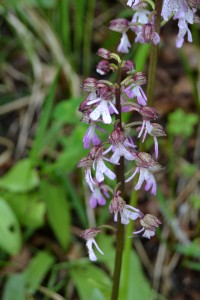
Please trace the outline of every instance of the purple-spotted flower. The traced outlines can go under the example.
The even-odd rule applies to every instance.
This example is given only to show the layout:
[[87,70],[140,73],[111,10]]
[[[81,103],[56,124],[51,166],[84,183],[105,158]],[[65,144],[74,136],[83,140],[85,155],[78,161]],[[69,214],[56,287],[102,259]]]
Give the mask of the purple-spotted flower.
[[178,48],[182,47],[184,41],[184,37],[187,33],[189,43],[190,42],[192,42],[192,37],[189,27],[188,29],[188,24],[193,24],[194,22],[195,14],[198,3],[191,3],[193,5],[190,5],[190,1],[184,0],[164,0],[161,15],[163,16],[164,20],[169,20],[169,19],[173,14],[175,19],[179,20],[178,21],[179,32],[176,41],[176,45]]
[[108,87],[109,86],[105,86],[100,88],[97,90],[97,97],[94,99],[88,101],[87,105],[97,104],[96,109],[95,107],[91,113],[90,113],[89,117],[94,121],[98,120],[102,115],[103,122],[106,124],[110,124],[112,121],[111,115],[109,109],[110,107],[117,115],[118,113],[118,111],[115,106],[115,97],[112,88]]
[[121,192],[120,191],[116,191],[112,200],[110,204],[109,209],[110,213],[114,213],[114,221],[117,222],[118,220],[118,214],[120,214],[121,222],[121,223],[125,225],[129,224],[130,220],[135,220],[139,218],[143,217],[143,213],[138,209],[129,205],[127,205],[120,195]]
[[110,24],[109,28],[114,31],[122,33],[122,37],[121,38],[120,43],[117,49],[118,52],[127,53],[129,52],[129,47],[130,49],[131,45],[129,41],[128,37],[126,33],[127,32],[129,28],[129,24],[128,20],[121,18],[120,19],[116,19],[111,21]]
[[94,190],[91,194],[90,199],[90,204],[92,208],[94,208],[98,205],[103,206],[106,204],[106,199],[104,198],[109,198],[108,187],[108,186],[102,183],[99,183],[97,181],[95,187],[94,185]]
[[142,126],[138,128],[140,130],[138,136],[139,139],[142,135],[143,133],[142,143],[146,139],[146,135],[148,134],[152,136],[154,140],[154,143],[155,157],[158,158],[158,142],[157,137],[166,136],[166,134],[163,127],[160,125],[156,123],[150,123],[150,121],[144,119],[142,123]]
[[94,238],[98,235],[97,234],[101,233],[101,230],[97,228],[90,228],[83,231],[82,232],[80,236],[84,239],[86,240],[86,246],[88,250],[89,259],[92,261],[97,261],[97,258],[94,252],[93,247],[94,246],[95,246],[99,253],[103,255],[105,255],[104,254],[97,244]]
[[160,38],[159,34],[155,31],[155,28],[153,23],[146,23],[141,27],[140,31],[137,32],[137,35],[135,39],[135,42],[138,42],[142,44],[146,43],[153,42],[154,45],[156,45],[160,42]]
[[126,179],[126,182],[128,182],[134,178],[137,173],[139,173],[139,178],[137,183],[135,187],[135,190],[139,190],[144,182],[146,182],[145,189],[147,191],[151,189],[151,193],[156,196],[156,193],[157,187],[155,178],[153,174],[153,173],[157,172],[161,170],[161,166],[156,162],[153,159],[148,153],[142,152],[137,152],[139,153],[135,154],[135,159],[137,167],[133,173],[130,177]]
[[89,157],[92,159],[93,163],[93,169],[95,170],[96,176],[95,174],[96,180],[97,182],[101,182],[104,181],[104,177],[107,176],[109,179],[114,180],[116,177],[115,173],[113,172],[105,165],[104,160],[110,161],[106,158],[105,158],[103,154],[105,150],[105,148],[100,144],[101,145],[95,146],[93,147],[89,153]]
[[133,232],[133,234],[138,234],[142,232],[143,232],[142,238],[143,237],[147,238],[149,239],[155,235],[155,232],[157,228],[158,228],[161,223],[159,219],[152,215],[148,214],[147,214],[142,218],[140,219],[140,223],[142,227],[142,229],[137,231]]
[[121,156],[128,160],[133,160],[135,159],[134,155],[127,150],[127,147],[130,147],[135,148],[135,145],[132,145],[127,139],[124,134],[123,130],[117,125],[115,125],[115,128],[111,134],[109,138],[110,143],[113,144],[103,153],[106,154],[112,150],[113,152],[113,153],[110,159],[110,162],[114,164],[118,164]]
[[130,85],[124,89],[124,95],[125,93],[127,97],[131,99],[135,97],[137,98],[137,100],[138,104],[142,106],[146,106],[147,100],[147,98],[141,86],[142,85],[146,83],[146,77],[143,72],[139,72],[135,74],[134,74],[132,79],[130,81]]

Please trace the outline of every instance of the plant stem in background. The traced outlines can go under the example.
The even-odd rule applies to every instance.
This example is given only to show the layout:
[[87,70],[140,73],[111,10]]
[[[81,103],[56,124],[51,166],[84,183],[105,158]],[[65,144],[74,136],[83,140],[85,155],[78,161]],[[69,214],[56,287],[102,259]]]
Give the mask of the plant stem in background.
[[[116,244],[116,248],[115,263],[113,279],[113,285],[112,289],[111,300],[117,300],[118,298],[120,279],[121,270],[122,262],[123,249],[124,239],[124,226],[121,222],[121,218],[119,216],[117,225]],[[125,158],[121,157],[119,164],[116,168],[117,182],[118,183],[120,182],[121,184],[119,188],[120,189],[122,198],[123,198],[124,194],[125,178],[124,180],[124,159]],[[119,122],[118,124],[121,128],[122,127],[121,116],[121,111],[120,94],[121,72],[121,67],[119,64],[119,67],[117,77],[117,81],[118,87],[116,90],[116,107],[120,115],[116,115],[116,120],[120,121]]]
[[90,0],[88,1],[87,2],[87,10],[86,21],[84,30],[83,47],[83,73],[84,75],[88,75],[90,71],[91,61],[91,49],[92,37],[93,23],[94,19],[94,15],[96,0]]
[[[147,93],[147,97],[149,105],[152,105],[154,93],[155,83],[156,75],[157,61],[158,57],[159,45],[156,45],[156,47],[153,43],[151,46],[150,57],[148,73],[148,78]],[[161,16],[162,4],[162,0],[155,0],[155,9],[156,13],[155,20],[155,31],[159,34],[160,34]]]

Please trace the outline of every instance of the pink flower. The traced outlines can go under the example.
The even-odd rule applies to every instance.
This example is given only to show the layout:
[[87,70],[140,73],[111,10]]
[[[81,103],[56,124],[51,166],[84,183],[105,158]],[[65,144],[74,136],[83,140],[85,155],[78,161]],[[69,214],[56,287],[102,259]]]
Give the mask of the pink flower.
[[149,214],[145,214],[143,218],[140,219],[140,224],[143,226],[142,229],[137,231],[133,232],[133,234],[137,234],[143,232],[144,232],[142,236],[149,239],[155,235],[155,232],[157,228],[158,228],[161,223],[155,216]]
[[90,197],[90,204],[92,208],[94,208],[98,205],[102,206],[106,204],[106,200],[105,197],[108,198],[109,198],[108,189],[107,191],[107,186],[101,183],[96,183],[96,187],[95,185],[94,190],[92,193]]
[[129,224],[130,220],[135,220],[139,218],[143,217],[143,213],[138,209],[129,205],[126,205],[125,201],[121,198],[120,193],[121,193],[120,191],[116,191],[112,200],[110,204],[109,209],[110,213],[114,213],[114,221],[117,222],[118,220],[118,214],[120,214],[121,222],[121,223],[125,225]]
[[129,142],[126,138],[124,134],[122,129],[119,126],[115,125],[115,128],[111,134],[109,138],[109,140],[112,145],[103,153],[104,155],[108,153],[112,150],[113,151],[113,155],[111,157],[109,161],[114,164],[118,164],[121,156],[125,157],[128,160],[133,160],[135,159],[133,154],[125,148],[128,147],[136,148],[135,147],[135,145]]
[[139,178],[137,183],[135,187],[135,190],[139,190],[144,182],[146,182],[145,189],[147,191],[151,189],[151,193],[156,196],[156,191],[157,187],[155,178],[154,177],[153,173],[161,170],[161,166],[156,162],[153,159],[148,153],[142,152],[138,152],[135,156],[137,166],[135,170],[132,175],[128,178],[127,177],[126,182],[128,182],[134,178],[137,173],[139,173]]
[[118,112],[113,102],[115,102],[115,97],[112,90],[108,87],[106,86],[98,89],[98,97],[97,95],[96,99],[90,100],[88,101],[87,105],[97,104],[97,107],[90,113],[89,117],[94,121],[98,120],[100,117],[101,116],[102,116],[103,122],[106,124],[110,124],[112,121],[111,115],[109,110],[110,106],[117,115],[118,113]]
[[104,181],[104,177],[107,176],[109,179],[114,180],[116,177],[115,173],[113,172],[105,165],[104,160],[110,161],[102,155],[105,150],[104,147],[101,145],[98,146],[94,146],[91,150],[89,154],[89,156],[93,161],[93,169],[95,170],[96,176],[95,174],[97,182],[101,182]]
[[97,249],[100,254],[104,255],[104,254],[99,247],[96,242],[94,238],[98,233],[102,233],[100,232],[102,231],[97,228],[91,228],[84,230],[80,236],[86,240],[86,246],[88,250],[89,259],[92,261],[97,261],[97,258],[94,252],[93,247],[94,245],[96,249]]
[[147,98],[143,90],[140,85],[135,84],[137,83],[133,83],[127,87],[124,91],[124,92],[129,98],[133,98],[136,97],[137,99],[138,104],[143,105],[141,106],[146,106]]
[[90,125],[87,130],[83,139],[84,147],[85,148],[90,148],[90,145],[92,141],[92,144],[96,146],[100,144],[101,143],[99,138],[95,132],[96,126],[98,125],[94,124],[90,124]]

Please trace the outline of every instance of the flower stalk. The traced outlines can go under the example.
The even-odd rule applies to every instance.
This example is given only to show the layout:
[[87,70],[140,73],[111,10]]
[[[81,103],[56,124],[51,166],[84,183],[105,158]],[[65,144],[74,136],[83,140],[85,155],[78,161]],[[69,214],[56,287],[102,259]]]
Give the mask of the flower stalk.
[[[118,299],[120,280],[122,261],[123,252],[124,240],[124,226],[121,222],[121,217],[119,217],[117,223],[116,244],[115,264],[114,268],[113,283],[111,296],[111,300],[113,300]],[[120,63],[118,67],[117,78],[117,83],[118,87],[116,90],[116,107],[119,113],[120,114],[116,114],[116,121],[118,121],[118,126],[122,129],[121,108],[120,94],[121,94],[120,90],[121,80],[121,65]],[[124,157],[121,157],[119,163],[120,164],[116,166],[116,171],[117,183],[121,183],[119,189],[123,198],[124,194],[124,188],[125,184],[124,171]]]

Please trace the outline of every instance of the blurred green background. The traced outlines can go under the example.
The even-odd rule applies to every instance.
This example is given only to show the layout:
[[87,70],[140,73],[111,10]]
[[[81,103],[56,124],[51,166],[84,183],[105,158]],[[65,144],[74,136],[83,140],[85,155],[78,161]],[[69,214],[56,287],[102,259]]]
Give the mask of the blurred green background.
[[[113,263],[115,250],[114,238],[109,232],[99,237],[98,242],[106,255],[99,258],[99,264],[91,264],[88,259],[84,243],[79,237],[82,230],[92,226],[108,223],[113,224],[108,214],[108,207],[97,208],[95,212],[89,206],[89,192],[85,184],[82,172],[76,168],[77,162],[88,152],[83,149],[82,140],[87,127],[80,122],[80,116],[77,111],[80,103],[85,97],[80,89],[82,78],[95,76],[95,64],[99,61],[96,52],[100,46],[115,52],[121,35],[108,30],[110,20],[117,17],[131,18],[133,12],[125,5],[127,1],[61,0],[1,0],[0,5],[0,144],[0,191],[0,296],[2,300],[52,299],[59,300],[108,300],[111,291]],[[137,238],[126,238],[125,245],[125,253],[120,300],[179,299],[200,299],[200,290],[198,279],[200,268],[200,225],[199,218],[200,200],[199,196],[200,166],[200,128],[199,124],[200,112],[200,45],[198,25],[193,25],[192,30],[194,41],[191,45],[185,44],[181,50],[175,49],[175,40],[177,32],[177,24],[171,22],[161,30],[161,40],[154,105],[160,114],[160,122],[167,130],[167,138],[160,140],[160,154],[159,161],[165,168],[158,176],[158,195],[154,197],[143,192],[135,193],[134,186],[127,185],[127,199],[144,211],[157,215],[162,221],[162,227],[155,238],[149,241]],[[148,71],[149,45],[133,45],[130,53],[124,57],[134,60],[138,71]],[[144,146],[145,151],[152,152],[153,146],[150,138]],[[127,236],[130,237],[134,228],[127,226]]]

